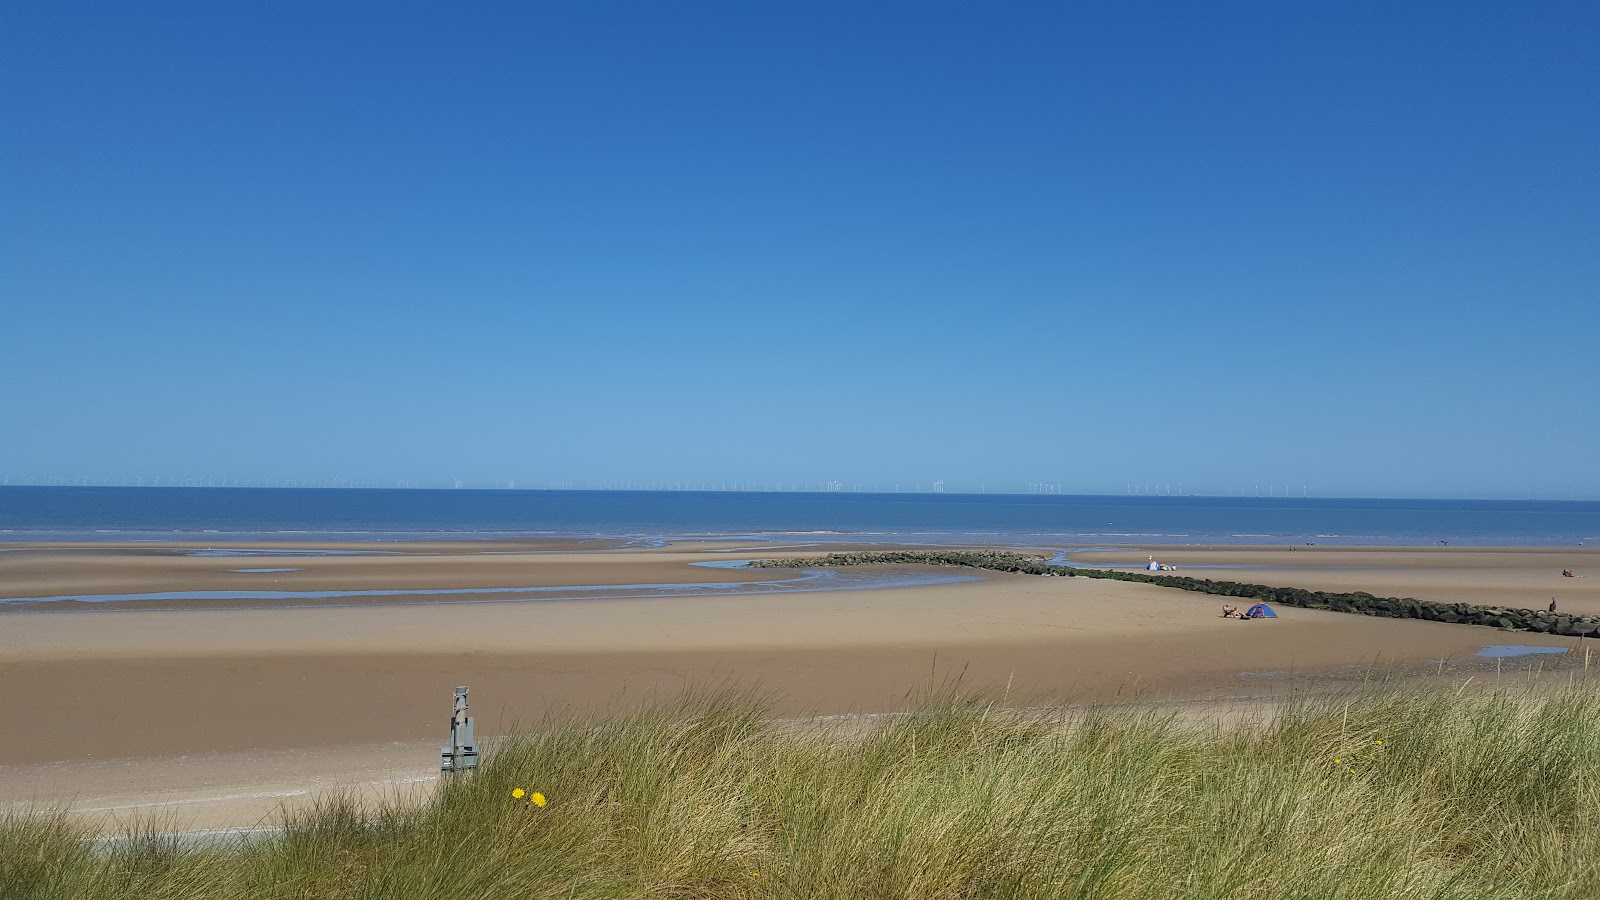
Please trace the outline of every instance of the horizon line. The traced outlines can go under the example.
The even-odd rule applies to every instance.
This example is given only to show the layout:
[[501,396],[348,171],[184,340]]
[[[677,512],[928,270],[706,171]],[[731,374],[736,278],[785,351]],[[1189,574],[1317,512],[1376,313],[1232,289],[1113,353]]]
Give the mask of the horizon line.
[[980,497],[1054,497],[1066,499],[1087,499],[1124,498],[1146,500],[1319,500],[1342,501],[1513,502],[1600,503],[1600,498],[1565,498],[1530,496],[1521,497],[1381,495],[1276,495],[1199,493],[1151,494],[1117,492],[995,491],[951,490],[855,490],[846,488],[817,490],[780,488],[774,489],[555,487],[458,486],[379,485],[367,483],[336,485],[135,485],[119,483],[81,483],[77,484],[0,484],[0,490],[69,490],[280,491],[426,492],[431,493],[555,493],[756,495],[779,494],[826,496],[934,497],[943,496]]

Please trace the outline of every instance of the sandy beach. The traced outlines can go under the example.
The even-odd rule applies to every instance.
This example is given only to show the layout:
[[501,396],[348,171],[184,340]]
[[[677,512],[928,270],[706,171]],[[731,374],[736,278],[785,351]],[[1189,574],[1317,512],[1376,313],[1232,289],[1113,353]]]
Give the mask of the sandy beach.
[[[0,612],[0,708],[29,720],[28,740],[0,744],[0,804],[66,802],[83,811],[167,810],[189,825],[245,824],[334,782],[387,792],[432,778],[454,685],[469,684],[481,732],[488,737],[562,709],[603,710],[680,692],[687,686],[734,681],[769,693],[779,716],[837,715],[894,709],[919,690],[951,681],[1006,692],[1013,703],[1270,698],[1354,682],[1373,673],[1493,672],[1557,665],[1550,656],[1487,661],[1475,655],[1491,643],[1577,648],[1572,639],[1294,609],[1267,623],[1221,619],[1216,598],[1136,584],[988,573],[965,583],[821,592],[480,603],[383,602],[326,607],[88,609]],[[268,579],[303,590],[354,586],[387,589],[706,583],[794,578],[796,571],[713,569],[692,562],[817,552],[788,549],[765,553],[707,541],[653,549],[561,546],[389,545],[387,555],[300,555],[280,544],[252,558],[183,555],[173,546],[15,546],[0,556],[0,594],[11,597],[237,589],[240,579]],[[1560,578],[1562,568],[1600,572],[1595,550],[1150,549],[1194,576],[1476,602],[1561,595],[1564,609],[1600,613],[1600,581]],[[1142,551],[1077,554],[1079,562],[1143,561]],[[294,572],[234,573],[238,568],[293,568]],[[315,545],[300,550],[377,549]]]
[[[1179,566],[1177,574],[1198,578],[1226,580],[1333,591],[1364,591],[1380,596],[1402,596],[1428,600],[1543,609],[1555,598],[1561,610],[1584,615],[1600,615],[1600,547],[1516,548],[1470,548],[1445,546],[1412,548],[1359,548],[1319,546],[1281,547],[1148,547],[1131,550],[1088,550],[1071,553],[1072,561],[1085,566],[1143,564],[1152,558]],[[1572,571],[1575,577],[1563,577],[1562,571]]]

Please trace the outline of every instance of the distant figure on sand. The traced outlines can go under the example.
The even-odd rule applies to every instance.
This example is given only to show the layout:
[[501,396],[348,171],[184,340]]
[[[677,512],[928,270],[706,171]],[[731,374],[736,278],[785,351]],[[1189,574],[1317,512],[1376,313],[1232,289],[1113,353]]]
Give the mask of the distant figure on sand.
[[1222,608],[1222,617],[1227,618],[1236,618],[1241,619],[1245,618],[1244,614],[1239,611],[1236,607],[1230,604],[1224,604]]
[[1572,570],[1563,570],[1562,574],[1564,578],[1565,577],[1575,577]]
[[1557,600],[1553,597],[1550,602],[1548,608],[1548,612],[1553,613],[1557,612]]

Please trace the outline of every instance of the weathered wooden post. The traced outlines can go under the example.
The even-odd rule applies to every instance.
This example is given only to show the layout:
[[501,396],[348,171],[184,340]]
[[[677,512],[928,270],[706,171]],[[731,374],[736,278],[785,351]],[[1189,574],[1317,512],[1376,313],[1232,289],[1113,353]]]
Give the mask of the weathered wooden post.
[[468,709],[468,686],[457,686],[455,690],[453,711],[450,723],[450,744],[441,749],[440,768],[441,773],[463,772],[477,767],[478,755],[474,735],[474,718],[465,715]]

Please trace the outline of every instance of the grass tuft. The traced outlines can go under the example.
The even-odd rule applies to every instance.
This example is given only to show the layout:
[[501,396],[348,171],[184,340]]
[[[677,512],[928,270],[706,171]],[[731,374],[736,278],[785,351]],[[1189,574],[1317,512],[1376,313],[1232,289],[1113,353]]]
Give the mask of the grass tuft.
[[450,780],[419,806],[376,804],[338,793],[284,819],[273,835],[236,846],[197,848],[137,822],[111,850],[96,851],[86,835],[60,812],[0,819],[0,896],[8,898],[578,898],[1282,898],[1471,898],[1593,898],[1600,892],[1600,712],[1587,688],[1550,692],[1375,689],[1348,697],[1297,701],[1252,726],[1205,723],[1151,705],[1021,714],[977,696],[942,693],[860,731],[776,724],[760,699],[727,688],[596,720],[560,717],[497,744],[476,774]]

